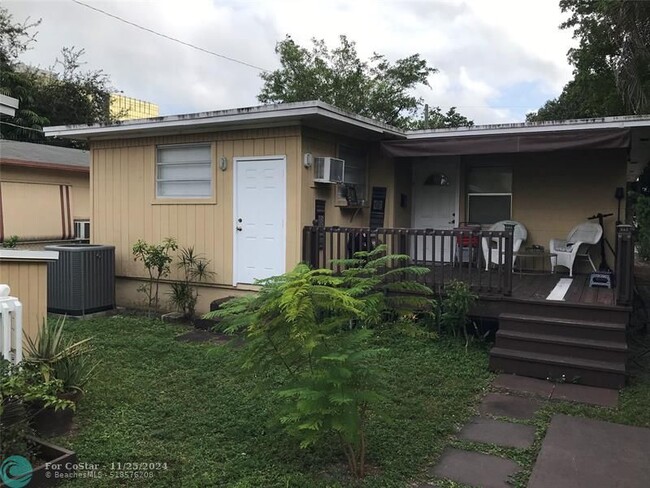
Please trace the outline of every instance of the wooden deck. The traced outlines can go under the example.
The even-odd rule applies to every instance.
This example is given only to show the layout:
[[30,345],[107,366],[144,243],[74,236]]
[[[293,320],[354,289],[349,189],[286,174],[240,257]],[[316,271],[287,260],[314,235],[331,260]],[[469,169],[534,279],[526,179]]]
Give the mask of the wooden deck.
[[[522,275],[515,273],[513,275],[513,285],[511,297],[524,300],[551,302],[546,299],[561,278],[569,278],[569,276],[564,274]],[[590,305],[608,306],[615,307],[615,289],[589,287],[589,274],[576,274],[566,295],[563,303]]]
[[[383,244],[388,254],[407,254],[414,264],[428,268],[429,272],[420,278],[436,293],[443,295],[446,286],[452,281],[466,282],[479,297],[469,312],[483,330],[495,329],[495,343],[490,352],[490,369],[497,371],[545,379],[552,379],[620,389],[625,383],[627,346],[626,331],[630,316],[633,293],[633,277],[634,247],[630,226],[618,226],[616,243],[617,253],[615,268],[619,286],[613,289],[589,287],[589,274],[576,274],[561,300],[548,300],[549,296],[562,278],[568,278],[567,274],[525,274],[513,269],[514,260],[512,228],[502,232],[478,230],[386,229],[323,227],[303,228],[303,260],[315,268],[328,267],[337,273],[341,271],[338,260]],[[495,248],[484,257],[479,244],[487,242]]]
[[589,287],[589,274],[574,274],[571,285],[563,301],[546,300],[548,296],[562,278],[570,278],[566,273],[549,273],[529,274],[516,272],[512,272],[512,292],[506,296],[498,291],[503,278],[503,273],[498,270],[490,275],[485,273],[480,274],[465,267],[447,265],[432,267],[432,273],[425,278],[426,283],[436,291],[442,284],[454,280],[469,282],[481,299],[490,299],[513,300],[535,302],[542,302],[550,305],[558,303],[589,306],[622,308],[616,305],[616,288]]

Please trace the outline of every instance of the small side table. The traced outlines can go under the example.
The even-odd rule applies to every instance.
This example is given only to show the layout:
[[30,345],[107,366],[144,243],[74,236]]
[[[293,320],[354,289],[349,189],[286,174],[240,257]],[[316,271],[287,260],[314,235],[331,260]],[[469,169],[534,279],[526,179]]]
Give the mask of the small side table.
[[[520,275],[525,274],[549,274],[551,273],[550,269],[547,271],[547,263],[549,268],[550,268],[550,260],[557,257],[557,253],[553,253],[543,250],[525,250],[516,252],[517,260],[516,262],[517,266],[517,270]],[[529,265],[532,261],[532,268],[527,268],[523,265],[528,262]],[[536,265],[539,260],[541,260],[541,268],[537,268]]]

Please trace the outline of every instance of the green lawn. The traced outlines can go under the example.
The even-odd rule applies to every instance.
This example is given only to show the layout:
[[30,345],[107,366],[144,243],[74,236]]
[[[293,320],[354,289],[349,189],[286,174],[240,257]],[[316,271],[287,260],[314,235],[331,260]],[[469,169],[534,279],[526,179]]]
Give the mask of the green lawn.
[[[300,449],[296,440],[287,436],[274,419],[278,404],[261,386],[266,381],[281,380],[277,373],[269,372],[269,378],[255,378],[242,373],[239,364],[240,350],[224,345],[179,343],[174,337],[187,330],[182,326],[166,324],[142,318],[118,316],[85,321],[68,321],[67,330],[76,336],[93,336],[102,367],[79,407],[76,432],[56,441],[75,450],[81,461],[105,466],[120,462],[167,462],[168,470],[156,472],[152,480],[122,480],[122,485],[149,486],[322,487],[349,486],[342,457],[336,443],[305,450]],[[467,352],[460,342],[414,339],[385,330],[375,340],[391,350],[380,361],[388,387],[385,402],[386,417],[372,417],[369,428],[369,475],[361,485],[372,487],[404,486],[410,481],[426,478],[425,469],[451,440],[455,431],[472,415],[476,404],[492,378],[487,369],[487,347],[472,344]],[[70,486],[116,486],[116,479],[73,481]]]

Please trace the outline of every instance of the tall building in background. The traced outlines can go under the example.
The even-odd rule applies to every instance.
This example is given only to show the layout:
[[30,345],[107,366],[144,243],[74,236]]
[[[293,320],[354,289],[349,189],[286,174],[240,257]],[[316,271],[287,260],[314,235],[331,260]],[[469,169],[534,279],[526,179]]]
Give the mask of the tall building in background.
[[159,106],[153,103],[133,98],[117,93],[112,93],[110,96],[110,106],[111,114],[119,120],[125,120],[145,118],[155,117],[159,116]]

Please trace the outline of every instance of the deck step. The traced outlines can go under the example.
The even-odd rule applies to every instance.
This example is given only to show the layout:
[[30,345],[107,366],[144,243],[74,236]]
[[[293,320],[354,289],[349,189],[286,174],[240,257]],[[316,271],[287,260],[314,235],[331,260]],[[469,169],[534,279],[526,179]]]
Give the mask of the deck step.
[[570,337],[551,334],[538,333],[499,329],[496,335],[496,344],[497,348],[534,352],[592,360],[625,363],[627,358],[628,349],[625,342],[617,341],[609,341],[587,338]]
[[626,343],[626,323],[622,323],[560,318],[531,315],[515,314],[508,314],[504,313],[499,315],[499,329],[520,332],[535,333],[549,335]]
[[626,370],[624,363],[571,357],[560,355],[507,349],[494,346],[490,352],[490,368],[494,371],[501,371],[507,373],[546,379],[557,380],[561,378],[568,382],[575,382],[581,384],[610,388],[620,388],[624,386]]

